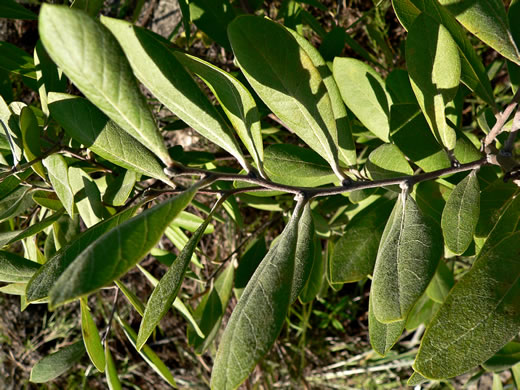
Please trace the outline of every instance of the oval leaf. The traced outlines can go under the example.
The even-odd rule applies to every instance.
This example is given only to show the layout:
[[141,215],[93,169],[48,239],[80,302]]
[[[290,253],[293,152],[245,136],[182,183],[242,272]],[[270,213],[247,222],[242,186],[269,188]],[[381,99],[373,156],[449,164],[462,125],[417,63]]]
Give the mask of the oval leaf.
[[370,297],[373,299],[374,314],[377,320],[384,323],[388,323],[405,319],[415,303],[424,292],[435,272],[441,253],[441,247],[438,241],[437,232],[424,216],[413,199],[408,195],[401,194],[386,225],[380,244],[375,265]]
[[164,173],[161,166],[152,153],[134,138],[124,131],[114,122],[110,120],[88,100],[67,94],[57,93],[49,93],[49,109],[53,118],[61,124],[69,136],[108,161],[125,168],[160,180],[171,186],[171,182]]
[[56,378],[65,372],[81,359],[85,352],[85,346],[81,340],[43,358],[37,362],[31,370],[30,381],[36,383],[44,383]]
[[211,379],[211,388],[216,390],[235,389],[245,380],[261,357],[271,348],[283,325],[290,303],[295,263],[295,256],[297,236],[302,204],[300,203],[276,244],[269,251],[256,270],[244,291],[230,318],[221,340],[213,368]]
[[102,22],[116,37],[124,51],[137,78],[170,110],[199,133],[224,149],[234,156],[244,168],[249,169],[241,151],[228,126],[191,77],[178,61],[173,53],[151,32],[134,26],[126,21],[103,17]]
[[74,217],[74,194],[69,183],[68,168],[67,164],[63,156],[59,154],[52,154],[44,159],[43,163],[46,168],[51,183],[55,192],[69,216]]
[[413,170],[410,166],[404,155],[395,144],[383,144],[370,153],[365,168],[373,180],[379,180],[403,176],[409,176],[413,175]]
[[90,312],[86,298],[80,299],[81,313],[81,322],[82,334],[85,347],[91,361],[100,372],[104,372],[105,368],[105,356],[98,329]]
[[456,142],[456,133],[447,123],[445,113],[445,105],[455,97],[460,80],[461,67],[458,47],[446,28],[430,17],[423,13],[417,17],[410,28],[406,42],[406,61],[411,83],[419,104],[438,142],[449,150],[454,150]]
[[390,107],[392,103],[391,97],[386,91],[385,84],[381,77],[373,68],[357,59],[335,57],[333,64],[333,74],[342,96],[344,102],[368,130],[385,142],[389,142],[390,122]]
[[443,211],[441,223],[445,244],[455,254],[460,255],[464,253],[473,240],[473,236],[478,222],[480,211],[480,190],[478,181],[475,170],[473,171],[455,187],[450,196]]
[[172,162],[144,97],[141,92],[126,58],[116,40],[105,27],[82,11],[70,9],[64,6],[44,4],[41,8],[39,19],[39,31],[41,39],[49,55],[66,74],[82,93],[122,128],[152,151],[167,165]]
[[5,282],[27,282],[40,267],[40,264],[24,258],[12,253],[4,251],[0,251],[0,281]]
[[78,255],[71,266],[66,269],[56,282],[50,293],[50,302],[54,307],[94,291],[108,284],[124,274],[147,254],[157,243],[167,227],[179,212],[183,210],[190,202],[199,187],[196,185],[178,195],[147,210],[107,232],[93,242]]
[[252,87],[272,111],[277,116],[308,145],[320,154],[331,166],[341,180],[346,179],[338,165],[338,148],[336,123],[330,98],[320,73],[306,52],[283,26],[264,18],[248,15],[238,17],[229,25],[228,32],[233,51],[239,65]]

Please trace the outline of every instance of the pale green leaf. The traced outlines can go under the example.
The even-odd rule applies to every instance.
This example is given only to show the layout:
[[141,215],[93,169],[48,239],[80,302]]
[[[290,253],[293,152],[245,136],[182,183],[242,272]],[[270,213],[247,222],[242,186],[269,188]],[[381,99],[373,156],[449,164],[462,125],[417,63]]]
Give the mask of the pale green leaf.
[[110,230],[94,241],[77,256],[72,265],[67,268],[59,278],[50,292],[51,305],[56,306],[92,292],[110,283],[125,273],[139,261],[157,244],[167,227],[179,212],[183,210],[188,205],[198,189],[198,183],[180,194],[144,211],[135,217]]
[[328,263],[329,271],[329,276],[331,283],[349,283],[362,280],[373,273],[374,266],[376,259],[380,240],[387,221],[392,209],[393,202],[387,199],[381,199],[359,212],[348,224],[340,239],[336,243],[332,255]]
[[50,56],[85,96],[103,111],[122,128],[152,151],[167,165],[172,162],[145,99],[140,90],[128,62],[116,40],[105,27],[82,11],[70,9],[64,6],[43,4],[39,16],[39,31],[42,42]]
[[372,347],[379,355],[384,356],[391,350],[394,345],[398,340],[403,332],[406,320],[397,321],[387,324],[379,322],[374,315],[373,310],[372,297],[369,300],[368,322],[369,330],[369,339]]
[[[331,135],[338,147],[339,160],[348,166],[356,167],[357,163],[356,149],[352,134],[351,122],[346,109],[338,86],[329,67],[320,53],[311,43],[295,31],[288,29],[298,43],[305,51],[312,61],[320,73],[330,98],[336,123],[337,135],[331,130]],[[323,42],[321,48],[323,48]]]
[[303,204],[299,203],[290,220],[276,244],[271,248],[256,270],[244,291],[230,318],[219,345],[213,368],[211,379],[211,388],[215,390],[235,389],[246,379],[258,361],[272,346],[284,323],[290,303],[295,263],[295,255],[299,221]]
[[314,187],[337,182],[337,177],[331,169],[329,164],[317,153],[310,149],[300,147],[290,144],[274,144],[265,149],[264,155],[264,167],[267,173],[272,180],[281,184],[308,187]]
[[377,320],[384,323],[388,323],[405,319],[415,303],[424,292],[435,272],[441,253],[441,247],[438,241],[437,232],[429,221],[425,218],[415,202],[410,196],[401,194],[388,221],[382,236],[375,265],[371,290],[374,313]]
[[64,373],[74,365],[84,355],[85,351],[84,343],[81,340],[41,359],[32,368],[30,376],[30,381],[36,383],[44,383],[52,380]]
[[249,169],[241,151],[228,126],[191,77],[175,57],[174,53],[149,31],[136,27],[125,21],[106,17],[102,17],[102,23],[107,26],[117,39],[124,51],[137,78],[170,110],[199,133],[224,149],[234,156],[244,168]]
[[445,244],[455,254],[460,255],[464,253],[473,240],[473,235],[475,231],[479,217],[480,211],[480,190],[478,181],[475,170],[473,171],[457,185],[451,193],[443,212],[441,223]]
[[313,63],[311,58],[290,33],[282,26],[270,20],[250,15],[237,17],[229,26],[228,33],[237,62],[250,84],[275,115],[279,117],[289,129],[296,133],[303,141],[321,155],[330,165],[341,180],[346,179],[338,165],[338,147],[336,122],[329,94],[319,71]]
[[29,260],[12,253],[5,251],[0,251],[0,281],[5,282],[27,282],[40,267],[38,263]]
[[429,380],[418,373],[417,372],[413,372],[413,373],[409,379],[408,378],[407,385],[410,386],[417,386],[422,384],[428,381]]
[[91,361],[100,372],[104,372],[105,368],[105,356],[98,329],[90,312],[86,298],[80,299],[81,313],[81,322],[82,334],[85,347]]
[[69,178],[68,167],[65,158],[59,154],[52,154],[44,159],[43,163],[48,172],[49,179],[58,198],[69,215],[69,216],[74,217],[74,194],[69,183]]
[[[200,226],[200,225],[204,223],[203,219],[191,213],[183,211],[173,220],[172,225],[178,226],[191,232],[195,232]],[[212,224],[208,224],[203,234],[208,234],[213,233],[215,228]]]
[[121,206],[125,204],[129,197],[134,187],[136,182],[139,179],[140,175],[133,171],[127,170],[109,183],[105,192],[103,195],[103,202],[115,206]]
[[345,58],[335,57],[333,64],[333,74],[342,96],[343,100],[348,107],[368,130],[385,142],[389,142],[390,122],[390,108],[392,101],[390,96],[386,91],[385,84],[381,77],[373,68],[359,60],[352,58]]
[[85,224],[88,228],[96,224],[102,220],[107,216],[107,211],[102,204],[100,191],[95,182],[83,169],[72,166],[68,168],[68,176],[70,188],[74,195],[75,204],[80,215]]
[[[150,367],[156,372],[168,383],[173,387],[177,387],[176,383],[169,369],[159,357],[148,345],[144,345],[142,349],[138,350],[139,353]],[[123,330],[128,339],[134,348],[136,347],[136,341],[137,335],[130,325],[116,314],[115,318],[117,319]]]
[[152,153],[139,142],[120,128],[116,123],[110,120],[88,100],[71,95],[59,93],[49,93],[49,107],[51,114],[63,127],[66,133],[72,138],[102,157],[115,164],[142,174],[159,179],[169,185],[173,185],[164,173],[161,166]]
[[419,104],[438,142],[449,150],[455,149],[456,135],[454,130],[447,123],[445,113],[445,105],[455,97],[460,80],[461,66],[459,53],[457,45],[446,28],[430,17],[425,14],[421,14],[416,18],[409,31],[406,43],[406,61],[411,83]]
[[230,74],[213,65],[194,56],[178,51],[174,51],[175,57],[191,72],[195,74],[204,81],[218,100],[222,108],[245,146],[253,158],[256,165],[262,172],[263,150],[263,144],[260,121],[260,114],[253,98],[251,94],[244,85]]
[[[404,155],[395,144],[383,144],[369,154],[365,167],[370,177],[374,180],[379,180],[405,176],[409,176],[413,175],[413,170],[410,166]],[[395,191],[399,191],[399,187],[395,186],[392,186],[387,188],[389,188]]]
[[298,297],[304,288],[311,274],[314,261],[314,239],[315,229],[314,222],[312,217],[310,203],[306,203],[298,224],[298,233],[296,246],[294,270],[292,285],[291,298],[290,302],[293,303]]
[[[20,117],[20,128],[23,142],[25,159],[29,162],[41,156],[41,144],[40,139],[41,131],[36,116],[30,107],[24,107],[21,112]],[[45,172],[41,161],[39,161],[34,163],[31,167],[37,174],[45,180],[46,178]]]
[[30,302],[41,300],[47,298],[49,292],[64,271],[76,258],[86,248],[93,242],[105,233],[132,217],[140,206],[134,206],[119,213],[87,230],[63,247],[54,255],[36,272],[27,285],[26,294],[27,300]]

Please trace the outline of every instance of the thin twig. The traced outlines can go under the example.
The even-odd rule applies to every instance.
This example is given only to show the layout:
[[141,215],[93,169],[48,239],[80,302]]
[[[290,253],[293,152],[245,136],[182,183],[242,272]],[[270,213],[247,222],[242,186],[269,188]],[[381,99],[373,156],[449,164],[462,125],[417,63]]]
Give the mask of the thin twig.
[[107,325],[102,338],[102,344],[105,344],[106,340],[111,329],[112,324],[114,316],[117,310],[117,305],[119,294],[119,290],[120,289],[116,288],[114,297],[113,306],[108,320]]

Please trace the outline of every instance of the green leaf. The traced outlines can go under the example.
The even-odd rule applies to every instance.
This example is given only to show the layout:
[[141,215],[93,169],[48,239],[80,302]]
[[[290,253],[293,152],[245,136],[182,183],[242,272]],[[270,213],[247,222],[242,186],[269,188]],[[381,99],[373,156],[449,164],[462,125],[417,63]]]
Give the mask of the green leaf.
[[188,341],[193,347],[197,354],[201,354],[207,350],[217,335],[231,295],[233,284],[233,278],[235,273],[233,264],[229,264],[222,272],[215,281],[214,287],[202,298],[194,313],[200,328],[206,336],[204,338],[200,337],[192,327],[188,327]]
[[81,321],[82,335],[86,350],[92,363],[100,372],[104,372],[106,363],[105,356],[98,329],[90,312],[86,298],[80,299],[81,313]]
[[406,321],[405,320],[397,321],[387,324],[379,322],[373,312],[372,297],[369,301],[368,322],[370,343],[372,347],[379,355],[384,356],[388,353],[399,339],[404,329]]
[[367,129],[383,141],[388,142],[389,138],[390,107],[392,103],[392,99],[386,91],[385,84],[381,77],[373,68],[359,60],[352,58],[345,58],[335,57],[333,64],[333,74],[342,96],[343,100],[347,106],[356,116]]
[[0,287],[0,293],[12,295],[24,296],[24,293],[26,285],[25,283],[11,283]]
[[36,383],[44,383],[52,380],[66,372],[69,369],[84,355],[85,351],[84,343],[81,340],[41,359],[32,368],[30,376],[30,381]]
[[520,65],[520,54],[511,35],[505,10],[504,3],[500,0],[439,0],[440,3],[447,8],[466,29],[506,58]]
[[381,322],[388,323],[405,319],[415,303],[424,292],[435,272],[441,253],[441,247],[438,241],[437,232],[431,224],[424,216],[413,199],[407,195],[401,194],[388,221],[382,236],[375,265],[371,290],[374,312],[376,319]]
[[293,303],[298,297],[304,288],[312,271],[314,260],[314,233],[315,235],[314,223],[311,212],[310,203],[309,201],[304,208],[298,224],[298,232],[296,246],[294,271],[292,285],[291,298],[290,302]]
[[140,175],[133,171],[128,170],[121,174],[114,180],[108,184],[107,188],[103,196],[103,202],[115,206],[121,206],[125,204],[129,197],[134,187],[136,182],[139,179]]
[[63,127],[65,131],[69,136],[105,159],[115,164],[145,175],[156,178],[171,186],[171,182],[162,170],[161,166],[152,153],[139,142],[120,128],[116,123],[110,120],[88,100],[70,95],[58,93],[49,93],[49,107],[51,114]]
[[[142,349],[138,350],[139,353],[150,367],[164,379],[168,383],[173,387],[177,387],[176,383],[171,373],[168,368],[160,358],[153,351],[148,345],[144,345]],[[134,348],[136,347],[136,340],[137,336],[135,332],[128,323],[121,318],[116,314],[115,318],[119,323],[128,339]]]
[[338,147],[336,122],[329,94],[319,71],[313,63],[311,58],[290,33],[282,26],[270,20],[250,15],[237,17],[229,26],[228,33],[238,64],[252,87],[272,111],[276,115],[283,121],[285,125],[326,160],[341,180],[346,179],[338,165]]
[[424,376],[432,379],[452,377],[463,373],[484,362],[490,358],[517,334],[520,327],[520,285],[518,281],[520,277],[520,269],[517,258],[510,255],[520,251],[520,231],[505,235],[498,229],[499,238],[494,245],[482,251],[472,268],[456,284],[431,322],[424,335],[413,368]]
[[[392,123],[392,112],[394,107],[397,103],[404,104],[416,104],[416,98],[414,93],[408,76],[408,72],[403,69],[393,69],[388,75],[385,81],[386,83],[386,87],[392,98],[393,102],[391,109],[391,113],[390,117]],[[393,130],[391,125],[390,131]]]
[[459,52],[455,42],[446,28],[430,17],[425,14],[421,14],[416,18],[409,31],[406,43],[406,61],[411,83],[419,104],[438,142],[450,150],[455,149],[456,139],[455,131],[447,123],[445,113],[445,105],[455,97],[460,80],[461,68]]
[[169,268],[153,291],[147,303],[137,338],[137,350],[141,349],[157,325],[167,312],[174,301],[181,287],[184,276],[192,258],[194,251],[211,219],[211,214],[191,237],[173,263]]
[[421,324],[428,325],[432,317],[439,308],[440,305],[429,298],[427,294],[423,294],[415,304],[408,316],[406,320],[405,329],[410,332],[418,328]]
[[107,211],[102,204],[100,191],[93,179],[82,169],[77,167],[72,166],[68,168],[68,175],[70,188],[74,195],[75,204],[82,219],[87,227],[88,228],[96,224],[102,220],[107,216]]
[[[383,144],[371,152],[366,163],[365,168],[373,180],[378,180],[404,176],[410,176],[414,173],[405,157],[398,147],[392,144]],[[397,186],[390,187],[396,191],[400,191]]]
[[461,81],[492,107],[495,103],[490,81],[487,75],[485,68],[467,36],[466,32],[446,8],[440,5],[437,0],[393,0],[394,9],[404,27],[408,30],[415,19],[422,11],[443,25],[450,33],[452,37],[458,45],[461,58]]
[[137,78],[170,110],[199,133],[233,155],[245,169],[250,169],[237,143],[226,123],[184,68],[179,62],[174,54],[163,42],[161,38],[146,30],[135,27],[126,21],[103,17],[102,22],[116,37],[124,51]]
[[426,293],[430,299],[438,303],[443,303],[446,297],[451,289],[455,283],[453,274],[444,261],[440,260],[438,265],[437,270],[435,274],[427,288]]
[[[37,121],[37,119],[32,110],[28,107],[24,107],[21,112],[20,117],[20,129],[21,131],[24,149],[24,154],[28,162],[38,158],[42,155],[40,140],[41,131]],[[45,180],[46,178],[45,172],[41,161],[38,161],[30,167],[41,177]]]
[[[194,233],[204,222],[203,219],[191,213],[183,211],[173,220],[172,225],[180,227]],[[214,232],[214,225],[208,224],[203,234],[209,234]]]
[[167,166],[172,162],[144,97],[141,92],[126,58],[116,40],[105,27],[82,11],[70,9],[64,6],[43,4],[39,16],[39,31],[42,42],[50,56],[84,95],[127,132],[142,143],[159,157]]
[[[355,167],[357,164],[356,149],[352,134],[352,129],[350,120],[338,86],[329,67],[320,53],[311,43],[295,31],[288,29],[298,43],[305,51],[312,61],[314,65],[319,71],[330,98],[333,112],[336,123],[337,135],[331,129],[331,135],[336,142],[339,154],[338,159],[349,167]],[[323,42],[319,49],[323,49]],[[343,33],[344,35],[344,30],[340,28]]]
[[117,214],[87,230],[63,247],[54,255],[36,272],[27,285],[26,294],[28,302],[33,302],[47,298],[49,292],[54,285],[65,270],[76,258],[86,248],[93,242],[105,233],[132,217],[140,206],[134,206]]
[[43,164],[47,170],[50,182],[58,198],[69,215],[69,216],[74,217],[74,193],[69,182],[69,172],[66,160],[61,154],[53,154],[43,159]]
[[64,211],[62,207],[61,210],[30,226],[23,230],[18,230],[0,233],[0,247],[16,242],[25,238],[30,237],[38,233],[54,223],[63,215]]
[[321,289],[324,279],[325,269],[324,269],[326,265],[324,257],[322,255],[322,249],[321,242],[315,235],[313,245],[314,252],[312,268],[308,279],[303,289],[300,294],[299,298],[302,303],[308,303],[312,301],[317,296]]
[[385,226],[393,206],[393,201],[386,199],[381,199],[359,212],[348,224],[340,239],[336,243],[331,257],[328,263],[329,271],[329,280],[334,284],[356,282],[362,280],[373,273],[374,266],[376,259],[379,245]]
[[214,363],[211,379],[211,388],[216,390],[237,388],[248,376],[260,358],[270,349],[282,328],[290,303],[295,263],[296,244],[298,236],[298,225],[303,204],[300,202],[278,241],[269,251],[256,270],[244,291],[230,318],[221,340]]
[[473,236],[479,218],[480,210],[480,190],[478,180],[476,175],[476,171],[473,171],[458,184],[451,193],[443,212],[441,224],[445,243],[448,248],[455,254],[460,255],[464,253],[473,240]]
[[38,263],[29,260],[12,253],[5,251],[0,251],[0,281],[5,282],[27,282],[40,267]]
[[[509,6],[508,12],[507,14],[510,27],[511,34],[515,43],[517,44],[517,48],[520,43],[520,28],[516,22],[520,16],[520,4],[517,0],[513,0]],[[510,61],[507,61],[507,65],[508,71],[510,77],[511,85],[513,93],[516,93],[520,85],[520,66]]]
[[265,241],[265,236],[261,236],[246,247],[240,259],[236,272],[234,287],[237,298],[239,299],[252,276],[266,254],[267,253],[267,249]]
[[32,12],[21,5],[17,3],[13,0],[3,0],[0,6],[0,18],[16,19],[31,20],[37,20],[37,15]]
[[51,306],[56,306],[92,292],[108,284],[124,274],[146,255],[159,241],[166,228],[180,211],[188,205],[198,189],[198,183],[185,191],[143,212],[137,216],[108,231],[93,242],[78,255],[71,266],[66,269],[56,282],[50,293]]
[[520,342],[511,341],[502,348],[492,357],[482,364],[485,369],[489,371],[499,372],[510,368],[520,362]]
[[31,189],[23,186],[20,187],[1,200],[0,205],[0,222],[3,222],[9,219],[19,215],[34,205],[31,195]]
[[19,127],[19,122],[18,115],[15,115],[5,101],[1,95],[0,98],[0,117],[1,125],[0,129],[5,135],[9,145],[9,149],[10,149],[13,156],[13,164],[16,164],[21,161],[23,153],[23,145],[21,133]]
[[36,86],[35,79],[36,81],[36,73],[33,58],[23,50],[12,44],[7,42],[0,42],[0,54],[3,59],[0,64],[0,68],[12,73],[18,74],[34,82],[29,86]]
[[503,390],[503,387],[501,378],[498,374],[494,373],[493,375],[493,379],[492,390]]
[[480,204],[481,214],[476,228],[475,235],[478,237],[487,237],[499,219],[503,214],[504,210],[509,206],[511,202],[518,193],[518,186],[511,182],[505,183],[502,179],[498,179],[489,185],[482,191]]
[[189,2],[190,16],[195,25],[213,40],[226,49],[230,51],[230,46],[226,30],[229,23],[235,18],[236,14],[234,8],[230,3],[229,0],[221,0],[217,2],[210,0],[190,0]]
[[122,390],[121,384],[117,374],[117,368],[111,354],[109,346],[106,343],[104,348],[106,365],[105,368],[105,374],[109,390]]
[[314,187],[337,182],[337,177],[331,169],[329,164],[318,154],[310,149],[300,147],[290,144],[274,144],[265,149],[264,156],[264,167],[266,172],[273,181],[283,184],[288,185],[310,187]]
[[409,379],[408,378],[407,385],[410,386],[417,386],[422,384],[429,381],[428,380],[428,379],[423,377],[423,376],[416,372],[413,372],[413,373]]
[[203,80],[218,100],[222,109],[225,113],[248,151],[251,155],[257,167],[263,172],[262,168],[263,154],[263,144],[260,121],[260,114],[253,98],[251,94],[244,85],[230,74],[211,64],[196,57],[176,50],[174,53],[179,62],[183,65],[191,72],[195,74]]

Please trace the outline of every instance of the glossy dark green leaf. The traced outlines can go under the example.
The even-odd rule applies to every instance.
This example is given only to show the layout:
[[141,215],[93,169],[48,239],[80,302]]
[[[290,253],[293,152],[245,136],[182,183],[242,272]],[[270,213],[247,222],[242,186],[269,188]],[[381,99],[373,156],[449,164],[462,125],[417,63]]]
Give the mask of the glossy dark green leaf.
[[405,324],[405,320],[398,321],[387,324],[379,322],[374,315],[373,310],[372,299],[369,299],[369,306],[368,317],[369,335],[370,343],[372,347],[379,355],[384,356],[391,350],[400,337],[404,329]]
[[84,355],[85,351],[84,343],[81,340],[45,357],[38,361],[32,368],[30,376],[30,381],[36,383],[44,383],[52,380],[64,373],[74,365]]
[[[339,89],[337,84],[329,67],[320,53],[312,44],[301,35],[292,30],[289,30],[298,43],[305,51],[312,61],[320,73],[330,98],[335,119],[337,132],[337,143],[339,156],[339,160],[348,166],[356,167],[357,162],[356,149],[352,134],[352,126]],[[326,41],[326,37],[320,48],[321,51]],[[344,30],[340,28],[335,31],[341,30],[344,34]],[[333,138],[336,139],[336,135],[332,134]]]
[[6,251],[0,251],[0,281],[5,282],[27,282],[40,267],[41,266],[37,263]]
[[44,4],[41,8],[39,19],[39,33],[44,46],[51,57],[85,96],[103,111],[123,129],[150,149],[167,165],[172,162],[145,99],[140,90],[128,62],[116,40],[105,27],[82,11],[70,9],[64,6]]
[[277,243],[271,248],[256,270],[244,291],[230,318],[220,342],[211,377],[211,387],[216,390],[235,389],[245,380],[261,357],[271,348],[283,325],[290,302],[295,262],[295,254],[298,231],[298,227],[303,205],[299,203],[290,220]]
[[77,256],[72,265],[67,268],[59,278],[50,292],[51,305],[56,306],[92,292],[108,284],[124,274],[147,254],[157,243],[163,234],[166,228],[180,211],[188,205],[198,189],[198,185],[194,185],[184,192],[161,203],[124,222],[120,225],[110,230],[94,241]]
[[409,29],[417,16],[423,11],[443,25],[449,32],[458,45],[461,58],[461,81],[492,107],[495,105],[491,84],[481,60],[473,47],[464,30],[454,17],[445,7],[441,6],[437,0],[393,0],[394,9],[399,19],[405,28]]
[[81,313],[81,321],[82,335],[86,350],[92,363],[100,372],[104,372],[106,363],[105,359],[105,355],[99,334],[99,332],[90,312],[86,298],[80,299]]
[[3,0],[0,6],[0,18],[16,19],[31,20],[37,20],[38,16],[31,11],[19,4],[13,0]]
[[456,139],[455,131],[447,123],[445,113],[446,104],[454,98],[460,81],[461,68],[460,57],[457,45],[446,28],[426,14],[421,14],[415,20],[409,30],[406,46],[406,61],[411,83],[419,104],[438,142],[450,150],[455,149]]
[[70,188],[74,196],[74,202],[79,213],[87,228],[91,227],[107,217],[107,211],[102,204],[101,195],[98,187],[94,180],[82,169],[78,167],[72,166],[68,168],[68,175]]
[[520,65],[520,53],[513,40],[510,32],[504,4],[501,0],[440,0],[439,2],[447,8],[466,29],[506,58]]
[[308,187],[314,187],[326,184],[337,182],[337,177],[331,169],[329,164],[317,153],[310,149],[304,148],[289,144],[274,144],[265,149],[264,155],[264,167],[267,173],[272,180],[281,184]]
[[377,255],[380,240],[387,221],[393,206],[393,202],[387,199],[382,199],[377,201],[357,214],[348,224],[340,239],[335,244],[333,253],[328,264],[329,268],[329,278],[332,283],[347,283],[359,281],[372,274]]
[[26,293],[27,301],[32,302],[47,298],[50,291],[66,268],[75,260],[77,256],[81,253],[93,242],[104,234],[117,226],[132,217],[139,207],[134,206],[119,213],[87,230],[73,240],[54,255],[36,272],[27,285]]
[[[21,112],[20,119],[20,127],[24,148],[24,154],[28,162],[36,159],[42,155],[40,138],[41,132],[37,119],[32,110],[28,107],[24,107]],[[46,176],[43,167],[42,162],[39,161],[34,163],[31,167],[37,174],[45,180]]]
[[69,173],[67,163],[64,157],[59,154],[53,154],[43,159],[43,164],[47,170],[48,177],[58,198],[69,215],[69,216],[73,217],[74,213],[74,193],[69,182]]
[[334,79],[335,79],[345,103],[367,129],[383,141],[388,142],[390,129],[389,125],[390,121],[390,107],[392,103],[392,99],[386,91],[385,84],[380,75],[370,66],[356,59],[350,58],[342,58],[338,57],[334,59],[333,68]]
[[424,334],[413,368],[424,376],[432,379],[453,377],[459,375],[488,360],[518,333],[520,326],[520,285],[518,281],[520,277],[520,267],[516,256],[510,256],[520,251],[520,232],[515,231],[519,215],[514,216],[505,214],[506,220],[500,219],[490,235],[491,244],[486,243],[474,265],[455,285]]
[[160,40],[149,31],[135,27],[126,21],[103,17],[102,22],[114,34],[126,55],[137,78],[170,110],[199,133],[233,155],[244,168],[248,169],[248,166],[230,128],[177,59],[173,52]]
[[502,348],[492,357],[482,364],[485,369],[489,371],[499,372],[510,368],[516,364],[520,362],[520,342],[511,341]]
[[139,142],[120,128],[116,123],[108,119],[102,112],[86,99],[76,97],[71,95],[58,93],[49,93],[49,108],[52,115],[64,128],[69,136],[102,157],[115,164],[136,172],[159,179],[169,185],[173,185],[164,173],[161,166],[152,153]]
[[200,337],[192,327],[188,328],[188,341],[193,347],[196,353],[200,354],[207,350],[217,335],[231,295],[233,285],[234,269],[233,264],[229,264],[216,279],[214,286],[202,299],[194,312],[194,316],[197,320],[199,326],[205,337]]
[[[177,387],[176,383],[170,371],[163,361],[157,355],[148,345],[144,345],[142,349],[138,350],[139,353],[150,367],[164,379],[168,383],[173,387]],[[136,341],[137,335],[130,325],[116,314],[116,318],[123,330],[128,339],[134,348],[136,347]]]
[[424,292],[435,272],[441,253],[441,247],[437,235],[437,231],[423,215],[415,202],[410,196],[401,194],[388,221],[382,236],[375,265],[371,290],[374,313],[378,321],[388,323],[405,319],[415,303]]
[[175,56],[189,71],[195,74],[204,81],[218,100],[221,106],[252,158],[258,168],[262,169],[263,153],[263,144],[260,121],[260,114],[253,98],[251,94],[244,85],[230,74],[213,65],[194,56],[182,52],[176,51]]
[[444,261],[440,260],[438,265],[437,270],[435,274],[427,288],[426,293],[430,299],[438,303],[443,303],[450,290],[454,286],[455,282],[453,274]]
[[459,255],[465,252],[473,240],[473,236],[480,214],[480,190],[478,181],[475,170],[473,171],[457,185],[451,193],[443,212],[441,224],[445,243],[448,248],[454,253]]
[[157,285],[148,300],[139,331],[136,344],[139,351],[141,349],[157,325],[167,312],[174,301],[181,287],[184,276],[192,258],[194,251],[212,217],[208,216],[203,223],[197,230],[185,245],[181,252]]
[[250,15],[237,17],[229,26],[228,32],[237,62],[251,85],[266,104],[284,123],[289,128],[328,162],[341,180],[345,178],[338,165],[338,146],[336,122],[329,94],[319,71],[313,63],[312,59],[284,27],[270,20]]
[[140,175],[133,171],[128,170],[123,173],[119,175],[116,179],[109,183],[105,192],[103,196],[103,202],[107,203],[114,206],[122,206],[128,199],[134,187],[136,182],[139,179]]

